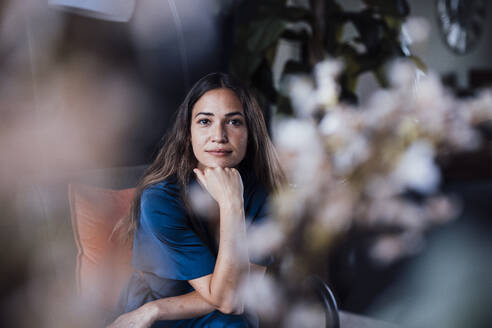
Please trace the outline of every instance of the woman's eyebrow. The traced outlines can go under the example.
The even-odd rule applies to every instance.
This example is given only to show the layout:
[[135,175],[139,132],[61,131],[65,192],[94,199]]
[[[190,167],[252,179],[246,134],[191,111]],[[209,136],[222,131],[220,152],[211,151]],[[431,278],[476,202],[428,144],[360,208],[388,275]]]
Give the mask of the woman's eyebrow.
[[[244,116],[242,112],[236,111],[237,112],[232,112],[225,114],[226,117],[233,116],[237,115]],[[195,118],[200,115],[213,116],[214,116],[214,114],[210,112],[200,112],[195,115]]]
[[196,114],[195,117],[195,118],[200,115],[213,116],[214,116],[214,114],[210,112],[200,112]]
[[244,116],[242,112],[236,111],[237,112],[232,112],[225,114],[226,117],[233,116],[237,115]]

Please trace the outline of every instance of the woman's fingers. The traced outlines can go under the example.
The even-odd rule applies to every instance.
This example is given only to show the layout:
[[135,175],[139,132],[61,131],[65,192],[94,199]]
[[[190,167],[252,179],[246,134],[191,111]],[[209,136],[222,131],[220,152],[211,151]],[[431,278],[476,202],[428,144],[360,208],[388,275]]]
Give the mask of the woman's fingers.
[[205,168],[203,171],[197,168],[194,171],[200,184],[204,187],[219,204],[233,200],[236,198],[242,198],[243,192],[243,186],[241,177],[236,168],[225,168],[217,167],[215,168]]

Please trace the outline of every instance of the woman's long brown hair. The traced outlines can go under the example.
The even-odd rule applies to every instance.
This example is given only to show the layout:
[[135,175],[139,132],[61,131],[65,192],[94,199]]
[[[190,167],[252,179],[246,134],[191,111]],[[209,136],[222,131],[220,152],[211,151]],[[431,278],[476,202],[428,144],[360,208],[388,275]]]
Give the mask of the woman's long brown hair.
[[[163,138],[164,142],[152,164],[147,169],[137,185],[135,195],[129,215],[118,222],[113,232],[127,242],[131,242],[138,225],[140,212],[140,203],[142,192],[147,188],[172,176],[176,177],[183,199],[186,192],[188,183],[192,177],[193,169],[197,167],[197,160],[192,151],[190,126],[193,107],[200,97],[208,91],[215,89],[226,88],[231,90],[236,94],[242,105],[248,130],[248,141],[246,154],[240,165],[246,172],[253,173],[257,181],[262,184],[269,193],[276,192],[285,182],[285,176],[280,165],[276,152],[268,134],[265,121],[261,110],[257,102],[250,92],[231,76],[223,73],[210,73],[194,84],[177,111],[175,123],[170,132]],[[195,220],[191,214],[190,219]],[[194,227],[195,222],[191,222]]]

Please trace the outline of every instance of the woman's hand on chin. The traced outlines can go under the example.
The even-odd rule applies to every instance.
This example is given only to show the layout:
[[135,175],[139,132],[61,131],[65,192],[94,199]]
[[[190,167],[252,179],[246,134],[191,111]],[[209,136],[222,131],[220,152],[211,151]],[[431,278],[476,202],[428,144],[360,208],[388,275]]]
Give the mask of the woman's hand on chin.
[[213,168],[205,168],[203,171],[197,168],[193,170],[196,175],[199,182],[210,194],[218,203],[219,207],[228,206],[243,206],[243,183],[239,171],[234,168],[226,168],[217,167]]
[[135,310],[121,315],[112,323],[105,328],[147,328],[151,326],[155,320],[154,319],[156,314],[154,310],[157,310],[149,304],[151,303],[148,303]]

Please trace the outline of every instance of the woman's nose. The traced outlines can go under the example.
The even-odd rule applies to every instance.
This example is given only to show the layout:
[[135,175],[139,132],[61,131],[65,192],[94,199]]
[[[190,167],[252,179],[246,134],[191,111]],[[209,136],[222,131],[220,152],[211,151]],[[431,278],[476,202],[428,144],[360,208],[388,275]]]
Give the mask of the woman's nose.
[[222,143],[226,143],[228,140],[226,130],[222,124],[218,124],[214,127],[213,131],[212,140],[213,142]]

